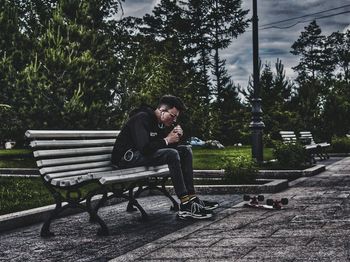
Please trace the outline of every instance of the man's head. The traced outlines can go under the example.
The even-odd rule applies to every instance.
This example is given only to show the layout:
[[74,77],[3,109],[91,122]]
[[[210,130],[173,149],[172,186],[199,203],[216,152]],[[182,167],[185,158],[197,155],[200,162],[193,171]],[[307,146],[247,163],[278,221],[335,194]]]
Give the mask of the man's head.
[[160,99],[158,104],[157,109],[159,112],[158,118],[162,124],[163,123],[166,126],[170,126],[174,123],[176,122],[178,115],[179,117],[180,112],[184,111],[186,108],[184,104],[181,99],[175,96],[169,95],[165,95]]

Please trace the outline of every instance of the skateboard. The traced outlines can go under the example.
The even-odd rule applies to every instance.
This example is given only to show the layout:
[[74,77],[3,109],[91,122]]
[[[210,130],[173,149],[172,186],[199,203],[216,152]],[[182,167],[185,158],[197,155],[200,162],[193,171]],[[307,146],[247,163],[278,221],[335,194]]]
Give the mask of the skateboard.
[[279,210],[283,208],[282,206],[288,204],[288,200],[287,198],[283,198],[280,200],[267,199],[266,204],[261,204],[262,201],[264,201],[264,196],[261,195],[255,196],[244,195],[243,199],[245,200],[243,201],[250,201],[249,203],[245,203],[244,206],[247,207],[264,209],[273,210]]
[[283,198],[279,200],[267,199],[266,202],[267,205],[272,207],[274,209],[278,209],[276,210],[282,209],[284,205],[288,205],[288,200],[287,198]]
[[265,200],[263,195],[252,196],[248,195],[244,195],[243,198],[243,200],[247,202],[250,201],[249,203],[245,203],[244,205],[245,207],[262,208],[265,206],[260,203]]
[[264,196],[262,195],[252,196],[248,195],[244,195],[243,198],[244,201],[250,201],[250,204],[260,204],[258,203],[264,201]]

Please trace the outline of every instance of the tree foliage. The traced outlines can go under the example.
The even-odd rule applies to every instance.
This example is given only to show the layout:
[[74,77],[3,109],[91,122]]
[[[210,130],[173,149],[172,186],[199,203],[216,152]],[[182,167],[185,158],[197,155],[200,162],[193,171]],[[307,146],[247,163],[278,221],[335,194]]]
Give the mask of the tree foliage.
[[298,114],[300,115],[302,128],[314,131],[320,137],[331,140],[332,134],[344,135],[349,129],[349,125],[346,121],[348,112],[347,99],[344,95],[348,95],[347,87],[349,72],[349,37],[350,31],[343,33],[335,32],[329,36],[322,35],[321,29],[314,20],[301,34],[299,38],[292,46],[292,54],[300,56],[300,61],[298,65],[293,68],[298,72],[297,82],[298,86],[295,101],[295,107],[299,109]]

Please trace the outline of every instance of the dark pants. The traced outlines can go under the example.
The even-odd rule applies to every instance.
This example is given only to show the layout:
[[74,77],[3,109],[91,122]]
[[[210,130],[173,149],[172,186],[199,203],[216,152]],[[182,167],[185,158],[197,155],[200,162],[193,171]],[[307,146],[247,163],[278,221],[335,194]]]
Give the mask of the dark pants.
[[118,165],[121,168],[128,168],[140,166],[149,166],[162,165],[167,164],[169,168],[170,174],[175,191],[176,194],[179,198],[185,195],[195,193],[193,182],[192,150],[190,146],[181,145],[176,148],[165,148],[157,150],[154,154],[147,156],[142,155],[139,151],[133,152],[133,158],[129,161],[121,160]]

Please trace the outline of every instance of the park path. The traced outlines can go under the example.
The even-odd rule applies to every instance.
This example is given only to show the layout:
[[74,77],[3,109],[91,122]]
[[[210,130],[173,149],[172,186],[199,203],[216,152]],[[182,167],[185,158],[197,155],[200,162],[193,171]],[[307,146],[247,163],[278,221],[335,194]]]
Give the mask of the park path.
[[202,197],[219,201],[221,205],[213,219],[205,221],[180,221],[175,219],[175,214],[169,210],[170,202],[162,196],[152,196],[139,200],[151,217],[149,222],[140,222],[138,213],[125,213],[126,204],[122,203],[102,208],[101,215],[110,227],[111,235],[107,237],[96,237],[97,225],[89,224],[87,214],[78,214],[68,218],[63,218],[53,223],[53,230],[57,236],[50,238],[40,238],[39,233],[41,224],[20,228],[0,234],[0,261],[106,261],[110,260],[115,261],[350,261],[350,156],[327,166],[326,171],[316,176],[298,179],[290,183],[290,187],[285,191],[268,196],[275,198],[288,197],[290,202],[285,210],[277,211],[256,210],[242,207],[242,195],[208,195]]
[[284,210],[278,211],[270,211],[244,208],[241,203],[221,211],[214,220],[190,225],[140,248],[118,257],[112,261],[242,261],[333,261],[350,261],[350,156],[327,167],[326,171],[313,177],[301,178],[292,182],[290,188],[280,193],[271,195],[274,198],[286,197],[290,199],[288,207]]

